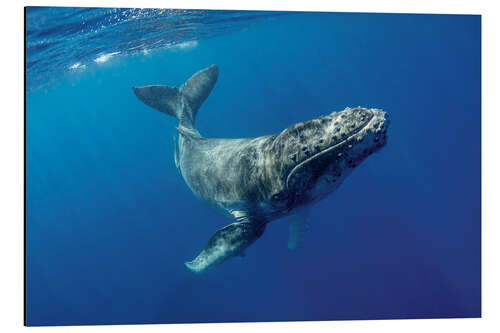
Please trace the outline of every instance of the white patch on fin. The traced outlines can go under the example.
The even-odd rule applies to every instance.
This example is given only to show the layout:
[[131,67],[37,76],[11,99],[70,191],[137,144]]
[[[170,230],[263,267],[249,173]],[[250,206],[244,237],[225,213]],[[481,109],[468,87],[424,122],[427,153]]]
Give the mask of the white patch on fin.
[[174,141],[174,159],[176,167],[179,169],[179,155],[177,141],[175,133],[173,137]]

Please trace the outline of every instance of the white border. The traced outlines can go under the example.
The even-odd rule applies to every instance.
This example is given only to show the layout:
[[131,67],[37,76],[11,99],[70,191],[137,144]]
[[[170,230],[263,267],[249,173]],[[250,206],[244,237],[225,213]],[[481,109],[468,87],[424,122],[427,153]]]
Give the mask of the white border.
[[[1,274],[0,293],[0,326],[4,331],[13,332],[23,329],[35,330],[78,331],[162,331],[186,332],[196,330],[212,332],[247,332],[266,329],[299,332],[306,330],[329,332],[333,329],[342,331],[401,332],[444,331],[465,332],[478,331],[482,332],[497,331],[500,326],[499,311],[499,245],[500,241],[498,203],[495,190],[500,187],[497,171],[500,170],[498,155],[500,143],[497,126],[500,121],[498,106],[499,84],[500,76],[498,63],[500,58],[498,33],[500,19],[495,1],[433,1],[423,0],[407,2],[383,0],[373,1],[319,1],[315,0],[299,1],[267,1],[257,0],[240,2],[213,0],[208,2],[189,0],[156,1],[152,0],[135,0],[63,1],[49,0],[43,1],[31,0],[2,6],[1,34],[1,96],[2,104],[0,127],[1,170],[0,175],[1,230],[0,235]],[[483,319],[398,320],[313,322],[219,324],[102,326],[23,328],[23,129],[23,9],[25,5],[116,7],[130,7],[230,9],[377,12],[408,13],[441,13],[482,14],[483,46],[483,118],[482,137],[483,157],[482,161],[483,211]]]

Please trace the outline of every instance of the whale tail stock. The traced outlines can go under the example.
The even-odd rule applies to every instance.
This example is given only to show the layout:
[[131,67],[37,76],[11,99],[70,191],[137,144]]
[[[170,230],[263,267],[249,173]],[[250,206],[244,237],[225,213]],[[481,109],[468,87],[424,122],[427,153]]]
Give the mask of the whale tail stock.
[[216,82],[218,77],[218,67],[214,64],[194,74],[182,85],[178,88],[169,86],[155,85],[140,87],[132,87],[133,92],[145,104],[159,111],[177,118],[182,126],[189,128],[193,128],[196,115],[200,107],[210,93]]

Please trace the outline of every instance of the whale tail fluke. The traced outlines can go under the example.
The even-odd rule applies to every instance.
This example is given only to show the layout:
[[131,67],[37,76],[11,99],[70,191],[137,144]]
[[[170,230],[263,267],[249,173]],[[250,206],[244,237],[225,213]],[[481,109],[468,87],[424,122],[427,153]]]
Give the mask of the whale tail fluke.
[[153,85],[141,87],[132,87],[133,92],[145,104],[159,111],[177,118],[182,126],[189,128],[193,128],[196,115],[199,109],[212,90],[218,78],[218,68],[216,64],[199,71],[192,76],[179,88],[159,85]]

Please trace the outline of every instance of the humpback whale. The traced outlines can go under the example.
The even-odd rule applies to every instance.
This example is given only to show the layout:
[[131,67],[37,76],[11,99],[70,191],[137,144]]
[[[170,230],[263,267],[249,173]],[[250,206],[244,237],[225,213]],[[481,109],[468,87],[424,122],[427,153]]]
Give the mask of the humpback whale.
[[307,212],[310,206],[335,191],[357,165],[386,144],[389,118],[386,112],[373,108],[349,108],[290,126],[280,133],[253,138],[230,139],[218,138],[205,138],[196,130],[195,121],[198,110],[216,83],[219,71],[215,64],[192,75],[181,87],[154,85],[131,88],[138,99],[147,105],[179,120],[174,157],[175,163],[186,183],[195,195],[232,219],[232,223],[215,232],[200,253],[191,261],[184,263],[192,272],[200,273],[232,257],[244,255],[244,250],[262,236],[268,222],[290,215],[288,248],[293,249],[299,247],[307,227]]

